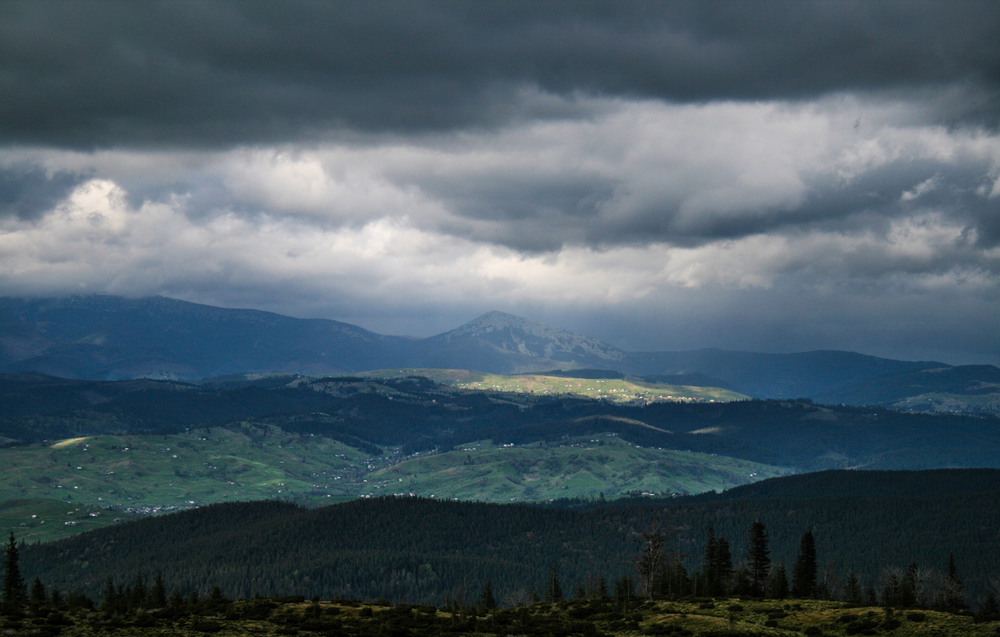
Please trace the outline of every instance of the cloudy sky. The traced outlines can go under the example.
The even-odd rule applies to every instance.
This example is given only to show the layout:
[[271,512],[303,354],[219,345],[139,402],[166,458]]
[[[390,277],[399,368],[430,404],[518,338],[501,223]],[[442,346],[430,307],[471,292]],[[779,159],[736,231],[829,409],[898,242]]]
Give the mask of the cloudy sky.
[[342,320],[384,333],[424,336],[442,332],[494,308],[579,331],[632,350],[714,347],[760,351],[844,349],[897,358],[1000,363],[1000,2],[939,1],[436,2],[116,2],[5,0],[0,9],[0,296],[45,296],[99,292],[132,296],[159,294],[204,303]]

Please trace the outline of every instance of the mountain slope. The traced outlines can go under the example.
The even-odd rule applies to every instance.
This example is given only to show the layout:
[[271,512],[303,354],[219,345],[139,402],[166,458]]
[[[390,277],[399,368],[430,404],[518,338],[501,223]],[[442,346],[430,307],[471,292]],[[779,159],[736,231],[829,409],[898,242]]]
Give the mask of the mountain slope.
[[[563,366],[571,368],[588,367],[616,367],[625,359],[625,353],[598,340],[501,312],[489,312],[453,330],[423,340],[419,345],[421,354],[428,363],[425,367],[477,369],[502,373],[537,371]],[[492,362],[492,369],[484,369],[483,360]]]
[[892,373],[847,385],[820,395],[821,400],[837,403],[882,405],[888,407],[924,411],[959,412],[1000,412],[1000,371],[997,367],[984,365],[969,366],[937,367]]
[[11,372],[30,371],[72,378],[117,379],[144,377],[189,378],[259,371],[282,371],[306,373],[331,373],[368,367],[398,349],[406,348],[407,339],[379,335],[349,324],[334,321],[296,319],[262,311],[225,309],[159,297],[134,299],[97,295],[56,299],[0,299],[0,370]]
[[819,351],[785,354],[727,351],[715,349],[675,352],[634,352],[627,355],[623,365],[626,371],[639,375],[690,373],[696,372],[721,379],[738,391],[758,397],[781,398],[813,398],[847,384],[861,383],[886,374],[933,368],[949,367],[943,363],[898,361],[844,351]]
[[[231,374],[277,372],[312,374],[340,374],[391,368],[458,368],[494,373],[514,373],[585,369],[622,373],[676,384],[722,386],[743,394],[765,398],[800,398],[934,410],[992,412],[1000,410],[997,392],[976,383],[956,383],[969,375],[968,370],[905,377],[910,373],[951,369],[945,363],[897,361],[850,352],[832,351],[774,354],[707,349],[681,352],[626,352],[592,338],[499,312],[491,312],[453,330],[424,339],[380,335],[350,324],[324,319],[298,319],[260,311],[218,308],[159,297],[136,299],[97,295],[48,299],[0,298],[0,373],[34,372],[81,379],[169,378],[186,380]],[[988,388],[996,385],[1000,369],[980,365],[974,375]],[[903,387],[918,380],[919,389]]]

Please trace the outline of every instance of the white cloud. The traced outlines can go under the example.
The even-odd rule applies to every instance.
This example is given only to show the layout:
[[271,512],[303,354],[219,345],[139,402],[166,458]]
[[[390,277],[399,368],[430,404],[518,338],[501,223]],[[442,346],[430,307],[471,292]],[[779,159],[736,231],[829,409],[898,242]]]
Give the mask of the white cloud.
[[858,294],[889,297],[947,290],[953,295],[982,298],[1000,276],[1000,249],[980,244],[989,230],[967,205],[997,197],[1000,137],[984,131],[952,130],[920,120],[901,104],[840,96],[812,103],[715,103],[680,105],[593,99],[585,118],[530,122],[506,128],[404,138],[354,139],[302,147],[281,146],[195,152],[74,152],[14,148],[0,152],[0,168],[24,163],[81,175],[82,183],[55,206],[28,219],[0,218],[0,294],[26,294],[95,291],[129,294],[166,294],[199,301],[345,318],[459,312],[464,317],[489,308],[573,308],[579,312],[676,313],[697,298],[700,307],[724,308],[749,294],[801,299],[815,293],[828,307],[855,302]]

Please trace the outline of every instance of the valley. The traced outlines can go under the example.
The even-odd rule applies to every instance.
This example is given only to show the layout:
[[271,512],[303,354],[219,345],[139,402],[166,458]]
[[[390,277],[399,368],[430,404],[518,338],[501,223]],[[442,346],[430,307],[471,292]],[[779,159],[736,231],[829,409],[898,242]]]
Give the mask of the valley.
[[0,462],[11,469],[0,476],[3,501],[37,502],[40,512],[55,502],[71,507],[76,518],[59,523],[25,505],[0,509],[0,522],[29,540],[49,540],[72,535],[115,520],[233,501],[280,499],[312,507],[363,497],[412,496],[491,502],[541,502],[663,496],[678,497],[725,490],[772,477],[832,468],[929,469],[954,466],[957,462],[986,467],[1000,466],[993,449],[1000,445],[1000,421],[982,416],[926,414],[821,405],[805,401],[715,400],[724,396],[715,390],[697,387],[686,398],[677,395],[683,387],[648,383],[642,389],[674,393],[659,400],[635,394],[641,386],[626,378],[601,378],[605,373],[511,376],[452,370],[405,369],[354,376],[253,375],[219,378],[197,384],[168,381],[80,381],[34,376],[0,378],[0,393],[12,398],[0,405],[8,444],[0,449]]

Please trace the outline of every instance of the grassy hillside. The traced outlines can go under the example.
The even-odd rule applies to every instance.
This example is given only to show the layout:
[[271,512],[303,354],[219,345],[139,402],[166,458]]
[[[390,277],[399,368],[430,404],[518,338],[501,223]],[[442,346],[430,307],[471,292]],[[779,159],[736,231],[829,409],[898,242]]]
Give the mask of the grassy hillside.
[[76,437],[49,444],[39,444],[0,449],[0,461],[8,469],[0,475],[0,492],[5,499],[38,498],[55,499],[75,504],[138,510],[190,506],[229,500],[280,498],[292,494],[353,495],[352,489],[338,489],[338,482],[348,482],[367,469],[366,455],[351,447],[325,437],[287,433],[274,427],[248,425],[225,428],[206,428],[180,434]]
[[555,445],[495,446],[487,442],[473,443],[451,452],[418,457],[370,474],[362,492],[373,495],[415,494],[458,499],[493,501],[535,501],[562,498],[613,497],[642,494],[685,495],[729,488],[762,479],[787,474],[788,470],[743,460],[706,454],[638,447],[608,435]]
[[822,396],[822,400],[837,403],[880,405],[904,410],[956,413],[1000,413],[1000,369],[987,365],[968,365],[952,367],[938,367],[884,375],[865,382],[835,389]]
[[113,512],[99,506],[69,503],[55,499],[19,499],[0,501],[0,528],[12,530],[21,542],[40,542],[54,540],[74,534],[106,527],[136,518],[137,514],[125,512]]
[[495,446],[487,442],[473,443],[453,452],[402,456],[398,451],[376,457],[321,435],[289,433],[272,426],[243,424],[231,427],[206,428],[180,434],[76,437],[57,442],[0,449],[0,462],[10,469],[0,474],[0,500],[60,502],[77,524],[42,526],[39,505],[13,507],[0,517],[1,528],[29,529],[41,539],[59,538],[111,522],[123,512],[152,514],[218,502],[242,500],[289,499],[312,504],[324,504],[366,495],[406,494],[496,502],[525,501],[637,494],[687,494],[722,489],[784,474],[788,470],[722,456],[636,447],[609,434],[561,443]]
[[282,635],[494,635],[638,635],[738,637],[756,635],[774,636],[888,634],[899,636],[982,637],[996,635],[1000,622],[974,623],[972,616],[930,611],[887,611],[876,607],[850,607],[842,603],[810,600],[758,600],[719,599],[683,602],[634,602],[624,605],[612,600],[576,600],[494,610],[336,601],[306,601],[294,598],[239,600],[206,600],[199,608],[177,612],[169,609],[119,617],[79,611],[19,619],[4,619],[0,625],[5,634],[60,634],[72,636],[94,634],[197,636],[208,634],[273,636]]
[[574,395],[620,403],[681,402],[721,402],[748,399],[746,395],[725,388],[652,383],[632,378],[578,378],[565,375],[529,374],[507,375],[464,370],[428,369],[375,370],[365,374],[375,377],[423,376],[440,383],[464,389],[548,395]]

